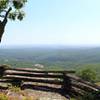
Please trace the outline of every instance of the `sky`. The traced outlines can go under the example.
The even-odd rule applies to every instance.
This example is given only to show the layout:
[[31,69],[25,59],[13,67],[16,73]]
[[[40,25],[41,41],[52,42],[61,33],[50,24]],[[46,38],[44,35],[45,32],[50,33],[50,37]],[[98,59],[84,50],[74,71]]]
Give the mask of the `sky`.
[[3,46],[14,45],[57,45],[76,46],[100,46],[100,0],[28,0],[28,1],[24,9],[26,14],[26,15],[23,21],[16,21],[14,22],[9,20],[8,24],[7,24],[1,45]]

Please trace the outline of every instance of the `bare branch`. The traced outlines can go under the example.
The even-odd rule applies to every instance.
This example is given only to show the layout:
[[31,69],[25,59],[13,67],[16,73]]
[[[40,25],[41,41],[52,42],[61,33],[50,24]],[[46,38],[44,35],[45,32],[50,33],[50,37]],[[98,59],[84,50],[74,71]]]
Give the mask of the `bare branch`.
[[5,26],[7,22],[7,18],[9,13],[12,9],[11,6],[6,13],[6,14],[3,21],[2,22],[4,26]]
[[6,19],[9,13],[12,9],[11,6],[6,13],[5,17]]

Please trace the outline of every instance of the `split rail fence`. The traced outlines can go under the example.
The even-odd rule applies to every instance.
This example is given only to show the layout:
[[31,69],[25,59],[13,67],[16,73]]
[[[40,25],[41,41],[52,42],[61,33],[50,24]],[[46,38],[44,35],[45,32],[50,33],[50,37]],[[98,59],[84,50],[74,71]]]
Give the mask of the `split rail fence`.
[[[27,88],[31,87],[32,88],[37,85],[39,86],[39,85],[41,86],[42,84],[42,88],[44,88],[48,87],[48,89],[52,89],[57,88],[57,86],[63,91],[67,93],[72,93],[76,95],[84,95],[84,93],[89,92],[93,92],[100,91],[100,87],[92,83],[85,81],[82,79],[76,76],[75,75],[75,71],[39,71],[39,70],[37,71],[32,69],[18,68],[5,68],[4,66],[0,66],[0,74],[2,78],[1,77],[0,82],[11,83],[14,85],[18,85],[19,86],[23,89],[27,87]],[[50,87],[53,86],[55,87]],[[35,86],[34,84],[35,82]]]

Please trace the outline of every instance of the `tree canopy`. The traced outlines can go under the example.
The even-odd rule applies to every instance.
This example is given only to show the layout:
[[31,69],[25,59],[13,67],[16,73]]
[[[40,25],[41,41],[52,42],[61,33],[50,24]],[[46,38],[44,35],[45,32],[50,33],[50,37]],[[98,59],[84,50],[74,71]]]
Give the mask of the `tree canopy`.
[[10,8],[13,10],[9,13],[8,18],[9,18],[13,20],[17,19],[22,20],[25,14],[23,10],[22,9],[27,1],[28,0],[0,0],[0,17],[2,17],[2,18],[6,16],[2,15],[3,13],[8,11],[9,7]]
[[81,78],[87,81],[94,82],[96,81],[96,74],[95,70],[88,68],[81,70],[78,74]]
[[26,3],[28,1],[26,0],[0,0],[0,41],[1,43],[1,39],[4,32],[5,26],[7,22],[7,19],[16,20],[17,19],[21,21],[24,17],[25,15],[24,11],[22,9]]

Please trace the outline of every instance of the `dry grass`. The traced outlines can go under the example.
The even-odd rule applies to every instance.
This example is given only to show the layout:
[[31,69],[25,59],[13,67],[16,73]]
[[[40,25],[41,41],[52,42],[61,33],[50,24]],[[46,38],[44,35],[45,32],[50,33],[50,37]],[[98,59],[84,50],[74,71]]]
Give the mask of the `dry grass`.
[[97,82],[96,85],[100,86],[100,82]]
[[7,95],[3,93],[0,93],[0,100],[9,100]]
[[29,97],[25,96],[8,96],[8,100],[38,100],[37,98],[30,96],[32,97],[27,96]]

